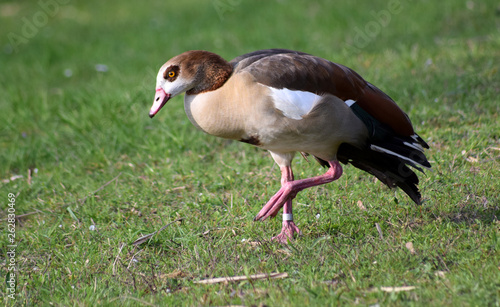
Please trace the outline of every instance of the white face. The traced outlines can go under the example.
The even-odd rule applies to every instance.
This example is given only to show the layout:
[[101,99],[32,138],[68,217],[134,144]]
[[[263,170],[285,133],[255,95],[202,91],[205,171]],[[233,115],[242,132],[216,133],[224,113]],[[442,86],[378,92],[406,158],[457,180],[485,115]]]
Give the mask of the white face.
[[180,70],[176,70],[174,78],[170,78],[164,79],[165,71],[171,67],[171,66],[166,67],[162,67],[159,71],[157,77],[156,89],[162,88],[166,94],[168,94],[172,97],[181,94],[186,91],[192,88],[192,86],[189,81],[185,79],[180,76]]
[[159,111],[168,101],[171,98],[175,96],[187,91],[191,89],[195,86],[193,80],[188,80],[180,76],[181,72],[179,65],[169,65],[167,62],[159,71],[157,76],[156,89],[153,104],[148,115],[153,118]]

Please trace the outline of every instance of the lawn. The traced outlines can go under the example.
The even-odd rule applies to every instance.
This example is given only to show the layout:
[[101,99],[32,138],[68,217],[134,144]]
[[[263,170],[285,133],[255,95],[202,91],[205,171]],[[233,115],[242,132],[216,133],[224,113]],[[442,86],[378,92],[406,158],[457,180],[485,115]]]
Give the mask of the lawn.
[[[500,118],[500,8],[497,1],[436,1],[378,0],[363,4],[352,1],[251,1],[245,0],[117,2],[99,0],[0,1],[0,197],[2,288],[4,305],[122,306],[211,305],[323,306],[327,305],[402,306],[500,306]],[[349,66],[390,95],[409,115],[417,131],[431,147],[427,155],[434,169],[420,175],[423,204],[417,207],[403,192],[389,190],[369,175],[346,165],[343,176],[334,183],[300,192],[294,203],[295,220],[304,234],[286,247],[268,240],[281,230],[281,218],[254,223],[252,219],[271,195],[279,189],[279,170],[266,151],[248,145],[207,136],[192,126],[184,113],[182,97],[173,98],[153,120],[147,116],[154,96],[156,71],[168,58],[190,49],[205,49],[229,59],[262,48],[287,48],[307,52]],[[197,281],[219,277],[248,276],[263,273],[287,273],[285,278],[201,284]],[[316,162],[295,158],[293,166],[299,179],[324,172]],[[133,245],[134,240],[165,227],[144,243]]]

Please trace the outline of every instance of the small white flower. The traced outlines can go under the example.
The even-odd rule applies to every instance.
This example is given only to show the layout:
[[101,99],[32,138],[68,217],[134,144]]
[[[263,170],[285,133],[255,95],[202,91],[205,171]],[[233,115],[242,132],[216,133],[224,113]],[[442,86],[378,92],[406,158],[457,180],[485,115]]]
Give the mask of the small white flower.
[[95,70],[99,72],[107,72],[108,70],[108,66],[104,64],[96,64],[95,66]]
[[96,226],[94,225],[90,225],[89,230],[92,231],[96,230]]
[[320,218],[320,214],[318,214],[320,213],[316,214],[316,219],[319,219]]

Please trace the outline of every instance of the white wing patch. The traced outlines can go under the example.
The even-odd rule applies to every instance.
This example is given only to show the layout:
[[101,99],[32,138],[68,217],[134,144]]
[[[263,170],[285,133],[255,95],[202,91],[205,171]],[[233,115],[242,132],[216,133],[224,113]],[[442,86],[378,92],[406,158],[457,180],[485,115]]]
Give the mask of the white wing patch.
[[315,94],[310,92],[286,89],[287,88],[279,89],[268,87],[271,91],[271,96],[274,102],[275,107],[281,111],[286,117],[297,120],[301,120],[303,116],[309,113],[312,109],[322,98],[321,96]]
[[355,102],[356,104],[356,101],[349,99],[345,101],[346,105],[349,107],[351,107]]

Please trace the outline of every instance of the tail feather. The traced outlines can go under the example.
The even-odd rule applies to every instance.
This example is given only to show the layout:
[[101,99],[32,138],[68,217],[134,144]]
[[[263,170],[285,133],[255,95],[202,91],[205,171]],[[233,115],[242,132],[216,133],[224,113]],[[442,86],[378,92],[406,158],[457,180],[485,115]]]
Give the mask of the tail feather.
[[[418,188],[419,180],[417,176],[407,165],[410,165],[421,171],[423,171],[409,159],[405,159],[401,154],[395,155],[382,151],[376,151],[369,147],[361,149],[344,142],[339,148],[337,155],[338,160],[345,164],[350,163],[354,166],[373,175],[390,188],[400,187],[416,204],[421,204],[421,195]],[[418,164],[430,169],[430,165],[424,155]]]
[[432,168],[430,164],[423,153],[417,150],[392,144],[373,144],[369,146],[371,150],[390,155],[397,157],[403,160],[408,164],[417,169],[423,172],[421,167],[428,169]]
[[416,142],[422,146],[427,149],[429,149],[429,146],[419,135],[415,134],[410,137],[416,141]]

